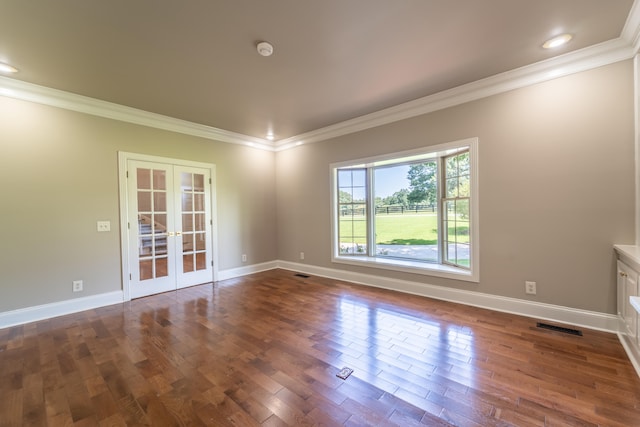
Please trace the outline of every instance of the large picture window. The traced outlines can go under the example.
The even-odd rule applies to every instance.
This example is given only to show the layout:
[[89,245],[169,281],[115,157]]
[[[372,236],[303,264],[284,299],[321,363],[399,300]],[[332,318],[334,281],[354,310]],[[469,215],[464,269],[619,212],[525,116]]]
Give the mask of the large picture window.
[[478,281],[477,159],[477,138],[407,152],[331,165],[332,178],[333,246],[333,261],[427,274],[473,281]]

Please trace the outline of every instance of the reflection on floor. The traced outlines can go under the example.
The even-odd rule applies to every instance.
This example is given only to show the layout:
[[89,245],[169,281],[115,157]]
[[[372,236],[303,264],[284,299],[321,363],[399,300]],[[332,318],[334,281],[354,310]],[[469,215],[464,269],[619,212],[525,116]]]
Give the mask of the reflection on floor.
[[[290,425],[508,426],[581,425],[631,426],[640,424],[640,381],[615,335],[583,329],[583,337],[535,328],[537,320],[315,277],[303,278],[284,270],[275,270],[218,283],[198,286],[0,331],[0,425],[166,425],[261,426]],[[344,381],[336,376],[344,366],[354,370]]]

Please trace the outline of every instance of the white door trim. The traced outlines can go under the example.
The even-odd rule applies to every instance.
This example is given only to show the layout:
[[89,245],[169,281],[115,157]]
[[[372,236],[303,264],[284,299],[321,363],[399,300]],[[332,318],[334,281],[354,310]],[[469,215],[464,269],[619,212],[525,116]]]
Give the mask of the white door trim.
[[127,165],[129,160],[162,163],[178,166],[201,168],[209,170],[212,182],[210,187],[211,191],[211,196],[212,239],[213,281],[218,281],[218,228],[217,213],[215,164],[176,159],[143,154],[119,151],[118,156],[119,198],[120,224],[121,250],[122,285],[124,301],[131,301],[130,282],[130,246],[128,228],[128,210]]

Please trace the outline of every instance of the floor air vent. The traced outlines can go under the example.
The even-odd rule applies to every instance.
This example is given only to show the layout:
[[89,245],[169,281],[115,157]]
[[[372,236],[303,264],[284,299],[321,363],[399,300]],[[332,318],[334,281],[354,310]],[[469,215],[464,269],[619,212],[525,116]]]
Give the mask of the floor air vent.
[[575,329],[567,328],[553,325],[544,323],[537,323],[538,328],[550,330],[578,336],[583,336],[582,331]]
[[301,273],[297,273],[293,276],[304,278],[308,278],[311,276],[307,275]]

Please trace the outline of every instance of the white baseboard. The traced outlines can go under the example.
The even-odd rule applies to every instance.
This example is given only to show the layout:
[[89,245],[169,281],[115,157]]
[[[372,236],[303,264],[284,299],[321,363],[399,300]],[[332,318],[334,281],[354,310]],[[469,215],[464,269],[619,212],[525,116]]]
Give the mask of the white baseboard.
[[[258,264],[220,271],[217,280],[225,280],[278,268],[365,285],[387,289],[509,313],[615,333],[619,332],[617,316],[608,314],[487,294],[448,288],[419,282],[406,281],[347,271],[277,260]],[[98,295],[74,299],[0,313],[0,328],[8,327],[123,302],[123,291],[117,291]]]
[[123,291],[112,292],[57,302],[10,311],[0,313],[0,329],[55,317],[124,302],[123,301]]
[[630,342],[631,338],[619,331],[618,337],[630,360],[635,369],[639,377],[640,375],[640,353],[635,345]]
[[270,270],[278,268],[278,261],[272,261],[263,263],[240,267],[232,269],[222,270],[218,271],[218,280],[220,281],[230,279],[264,271]]
[[341,270],[283,261],[277,262],[279,268],[360,284],[398,291],[473,306],[550,321],[568,324],[613,333],[618,333],[618,318],[614,315],[512,298],[470,291],[455,289],[418,282],[407,281]]

